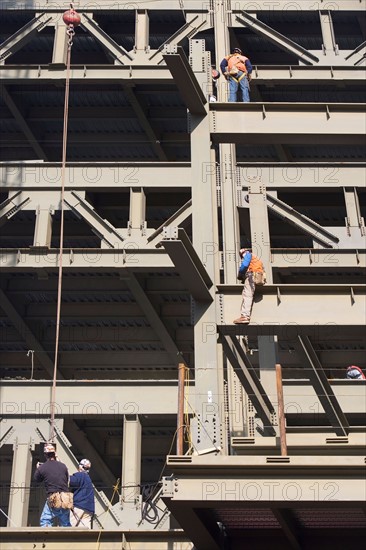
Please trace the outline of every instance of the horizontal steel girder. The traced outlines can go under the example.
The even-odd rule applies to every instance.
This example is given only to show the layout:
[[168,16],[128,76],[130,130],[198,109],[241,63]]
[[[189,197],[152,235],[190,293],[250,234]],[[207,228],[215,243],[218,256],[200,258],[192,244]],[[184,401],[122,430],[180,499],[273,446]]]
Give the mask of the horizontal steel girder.
[[[178,390],[176,381],[135,381],[124,381],[120,382],[112,381],[57,381],[56,412],[56,417],[91,417],[95,415],[120,416],[127,414],[142,414],[177,415]],[[0,390],[1,400],[1,414],[3,418],[30,417],[48,418],[50,413],[50,389],[51,381],[2,381],[2,386]],[[194,403],[194,387],[189,389],[189,400]]]
[[245,189],[253,183],[260,182],[267,190],[287,188],[293,192],[297,190],[304,193],[304,188],[319,189],[345,187],[363,187],[366,177],[366,163],[310,163],[255,163],[237,164],[238,180],[244,189]]
[[[64,249],[64,254],[63,264],[64,268],[75,270],[79,269],[98,270],[107,268],[120,270],[126,267],[136,271],[153,269],[174,269],[174,263],[164,249],[140,248],[132,242],[126,240],[124,249],[120,248],[108,249],[95,248],[73,249]],[[359,251],[354,249],[337,251],[326,249],[272,249],[272,267],[278,269],[297,269],[310,268],[314,271],[318,268],[332,270],[336,269],[357,268],[363,269],[366,265],[366,253],[364,249]],[[51,271],[58,267],[58,249],[42,250],[33,251],[28,248],[16,249],[8,249],[2,248],[0,252],[0,267],[3,271],[13,272],[18,271],[43,269]],[[239,294],[239,285],[235,289],[235,293]],[[267,287],[262,291],[267,293]],[[348,289],[354,288],[351,284]]]
[[[97,414],[116,417],[126,414],[142,414],[177,415],[177,382],[160,380],[152,381],[129,381],[117,382],[113,380],[90,381],[82,380],[63,380],[57,382],[56,416],[61,417],[85,418],[93,417]],[[0,392],[1,400],[0,410],[2,418],[48,418],[50,406],[50,389],[51,381],[35,380],[31,381],[3,380]],[[285,413],[314,420],[314,415],[323,414],[323,409],[314,389],[309,381],[284,380]],[[360,414],[364,413],[365,384],[354,382],[344,379],[331,384],[332,390],[345,414]],[[194,411],[195,388],[193,383],[189,388],[189,403]],[[307,438],[313,435],[293,434],[298,446],[302,436],[310,444]],[[268,397],[273,403],[277,403],[277,395],[270,393]],[[317,435],[313,437],[322,437],[324,441],[329,435]],[[334,431],[329,424],[328,433]]]
[[[70,163],[66,169],[65,190],[103,190],[103,193],[114,190],[119,191],[123,188],[128,189],[132,187],[167,188],[171,189],[180,188],[190,189],[191,185],[190,178],[191,170],[190,163],[161,163],[80,163],[74,164]],[[0,186],[4,189],[13,190],[29,188],[35,190],[53,190],[61,185],[61,163],[13,163],[0,163]]]
[[[353,67],[337,66],[333,67],[323,66],[319,67],[289,66],[254,66],[252,86],[265,84],[296,85],[309,83],[326,84],[338,82],[343,84],[363,82],[365,78],[365,69],[361,66]],[[70,80],[91,83],[96,82],[105,83],[118,81],[122,86],[132,86],[136,84],[169,83],[173,82],[172,74],[166,65],[158,65],[154,66],[148,65],[132,65],[127,66],[119,65],[98,65],[72,66],[70,74]],[[0,66],[0,77],[4,84],[30,84],[50,82],[56,82],[65,77],[65,69],[51,67],[47,65],[31,66],[11,65]]]
[[[264,287],[262,291],[257,290],[254,300],[250,327],[239,327],[245,331],[247,328],[254,331],[257,325],[259,335],[261,329],[278,327],[287,328],[289,337],[293,335],[295,340],[297,333],[304,326],[313,327],[316,333],[316,328],[328,327],[328,339],[330,339],[333,331],[334,338],[342,338],[342,327],[363,326],[365,321],[366,301],[366,286],[362,285],[304,285],[269,285]],[[233,321],[239,314],[240,308],[242,285],[231,286],[219,285],[219,292],[222,293],[223,313],[224,322],[228,325],[232,325]]]
[[[292,9],[296,9],[296,11],[310,11],[324,9],[338,11],[357,11],[364,12],[366,8],[365,0],[339,0],[336,2],[329,2],[321,0],[302,0],[297,2],[289,3],[289,0],[277,0],[273,4],[260,0],[242,0],[239,2],[233,2],[233,13],[239,13],[243,10],[253,13],[270,10],[277,11],[284,11]],[[207,13],[210,5],[194,0],[184,0],[183,5],[181,0],[150,0],[146,7],[150,10],[155,10],[168,11],[172,10],[181,12],[183,9],[190,12]],[[118,10],[132,10],[136,7],[134,3],[131,4],[131,0],[104,0],[100,2],[91,3],[89,0],[79,0],[77,4],[77,9],[79,13],[91,13],[99,11]],[[23,0],[20,6],[17,0],[0,0],[0,9],[5,10],[20,10],[25,11],[29,10],[35,12],[34,0]],[[65,5],[56,3],[50,3],[46,0],[39,0],[37,3],[37,9],[47,12],[57,12],[61,13],[65,11]]]
[[[191,188],[191,163],[94,163],[69,163],[66,172],[65,190],[96,190],[103,189],[103,192],[125,189],[136,186],[154,188]],[[294,163],[288,164],[250,163],[237,165],[238,179],[244,188],[253,182],[260,181],[268,189],[289,188],[293,191],[297,189],[302,192],[304,187],[311,188],[363,187],[366,176],[366,163]],[[19,162],[1,162],[0,167],[0,187],[9,190],[54,190],[60,182],[61,174],[61,163]],[[215,165],[203,166],[203,178],[208,177]]]
[[366,124],[365,104],[281,103],[210,103],[211,131],[212,138],[215,143],[261,144],[266,143],[311,144],[362,144],[364,140],[364,135]]

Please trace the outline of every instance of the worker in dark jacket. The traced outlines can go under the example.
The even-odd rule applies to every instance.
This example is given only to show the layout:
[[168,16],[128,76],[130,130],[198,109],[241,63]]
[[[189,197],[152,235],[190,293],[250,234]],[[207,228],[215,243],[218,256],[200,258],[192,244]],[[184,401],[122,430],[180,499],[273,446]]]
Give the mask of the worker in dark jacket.
[[91,467],[91,462],[85,458],[80,461],[78,472],[70,476],[70,488],[74,494],[74,507],[71,516],[71,523],[73,527],[85,527],[91,530],[92,526],[92,519],[95,511],[94,494],[94,490],[92,482],[89,476],[89,471]]
[[35,482],[43,482],[47,495],[47,499],[40,518],[40,527],[53,527],[53,519],[57,519],[61,527],[70,527],[70,510],[64,506],[68,506],[67,499],[69,494],[68,481],[69,477],[66,465],[57,460],[55,447],[51,444],[46,444],[44,448],[44,453],[47,460],[42,464],[38,463],[33,478]]

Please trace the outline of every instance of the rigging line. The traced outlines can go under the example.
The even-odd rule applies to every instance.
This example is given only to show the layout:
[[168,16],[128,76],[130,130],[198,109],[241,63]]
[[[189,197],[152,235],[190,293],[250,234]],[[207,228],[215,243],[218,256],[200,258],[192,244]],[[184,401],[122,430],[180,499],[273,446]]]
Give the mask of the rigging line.
[[62,155],[61,180],[61,189],[60,232],[59,255],[58,283],[57,294],[56,329],[55,345],[54,367],[50,406],[51,411],[50,420],[50,441],[54,442],[55,434],[55,406],[56,386],[58,359],[60,326],[61,304],[62,289],[63,257],[64,227],[64,203],[65,185],[66,163],[67,141],[69,103],[70,76],[71,54],[72,40],[75,33],[73,24],[69,24],[67,31],[69,38],[67,52],[67,68],[65,86],[65,96],[64,109],[63,132]]

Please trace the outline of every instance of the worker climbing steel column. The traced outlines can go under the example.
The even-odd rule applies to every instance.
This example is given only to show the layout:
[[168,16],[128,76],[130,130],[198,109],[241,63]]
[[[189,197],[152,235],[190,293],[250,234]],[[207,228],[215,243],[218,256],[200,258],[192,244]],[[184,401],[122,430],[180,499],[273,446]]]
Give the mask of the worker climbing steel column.
[[244,287],[242,293],[241,316],[233,321],[234,324],[248,324],[250,321],[252,306],[256,285],[260,286],[265,284],[266,280],[263,263],[260,259],[247,249],[243,248],[239,252],[241,259],[241,263],[238,274],[238,279],[244,283]]

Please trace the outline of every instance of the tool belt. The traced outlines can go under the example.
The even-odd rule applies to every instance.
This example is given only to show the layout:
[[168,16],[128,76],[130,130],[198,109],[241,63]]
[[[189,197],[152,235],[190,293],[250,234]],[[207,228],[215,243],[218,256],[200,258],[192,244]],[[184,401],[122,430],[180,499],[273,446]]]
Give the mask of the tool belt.
[[73,493],[69,492],[55,492],[50,495],[47,500],[50,507],[53,508],[72,509],[73,507]]
[[264,272],[253,272],[253,282],[254,282],[256,286],[263,286],[266,282],[266,273]]

